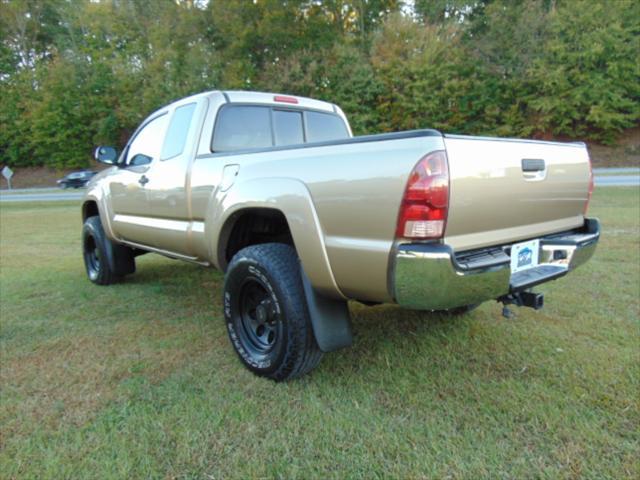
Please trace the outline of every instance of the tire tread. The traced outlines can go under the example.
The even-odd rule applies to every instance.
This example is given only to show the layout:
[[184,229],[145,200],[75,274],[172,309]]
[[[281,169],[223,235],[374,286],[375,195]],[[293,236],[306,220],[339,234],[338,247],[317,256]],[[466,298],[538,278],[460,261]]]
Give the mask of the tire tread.
[[[287,317],[288,335],[285,344],[285,352],[280,365],[273,372],[265,373],[249,368],[259,375],[281,381],[300,377],[314,369],[322,359],[323,353],[318,347],[312,327],[302,284],[299,260],[295,251],[291,246],[280,243],[265,243],[244,248],[237,253],[232,260],[227,271],[231,272],[242,262],[249,260],[257,263],[269,273],[270,280],[274,282],[277,289],[284,297],[279,299]],[[227,286],[225,281],[225,292]]]

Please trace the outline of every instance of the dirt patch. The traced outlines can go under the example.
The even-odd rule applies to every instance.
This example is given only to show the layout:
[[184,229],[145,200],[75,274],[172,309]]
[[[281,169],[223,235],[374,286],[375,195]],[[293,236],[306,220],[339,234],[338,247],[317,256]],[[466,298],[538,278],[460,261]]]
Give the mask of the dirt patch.
[[616,146],[609,146],[592,143],[588,144],[590,154],[595,167],[640,167],[640,126],[626,131],[618,140]]
[[[57,187],[56,181],[71,172],[80,170],[82,169],[67,169],[61,170],[45,167],[11,167],[15,174],[12,178],[12,188],[20,188]],[[101,165],[94,164],[86,168],[95,171],[99,171],[109,167]],[[8,187],[6,180],[0,176],[0,190],[6,190]]]
[[[56,186],[56,181],[73,170],[57,170],[44,167],[29,167],[19,168],[12,168],[14,175],[12,179],[13,188],[47,187],[52,187]],[[7,189],[8,186],[6,181],[3,176],[0,180],[1,184],[0,189]]]

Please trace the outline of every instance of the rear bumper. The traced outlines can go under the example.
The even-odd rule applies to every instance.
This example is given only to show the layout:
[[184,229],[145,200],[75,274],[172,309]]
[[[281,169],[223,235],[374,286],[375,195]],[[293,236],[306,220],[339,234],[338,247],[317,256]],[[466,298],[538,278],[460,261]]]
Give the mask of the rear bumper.
[[583,228],[540,238],[539,266],[512,275],[510,269],[509,245],[455,255],[451,246],[440,244],[401,244],[396,253],[392,280],[392,290],[397,304],[408,308],[428,310],[442,310],[459,306],[475,304],[527,289],[539,284],[558,278],[588,261],[595,251],[600,235],[600,226],[597,219],[586,219]]

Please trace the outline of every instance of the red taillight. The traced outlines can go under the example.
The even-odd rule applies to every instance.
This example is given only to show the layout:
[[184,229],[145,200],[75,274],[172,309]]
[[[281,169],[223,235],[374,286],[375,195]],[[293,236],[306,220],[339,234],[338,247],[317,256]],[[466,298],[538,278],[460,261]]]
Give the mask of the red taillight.
[[583,213],[586,216],[589,204],[593,193],[594,187],[594,178],[592,164],[590,158],[589,159],[589,180],[588,193],[586,201],[584,206]]
[[288,96],[274,96],[274,101],[276,102],[280,102],[294,104],[298,104],[298,102],[297,98]]
[[396,233],[397,237],[409,238],[434,239],[443,237],[448,213],[449,195],[449,176],[447,159],[445,151],[437,151],[429,154],[419,161],[410,175],[401,204]]

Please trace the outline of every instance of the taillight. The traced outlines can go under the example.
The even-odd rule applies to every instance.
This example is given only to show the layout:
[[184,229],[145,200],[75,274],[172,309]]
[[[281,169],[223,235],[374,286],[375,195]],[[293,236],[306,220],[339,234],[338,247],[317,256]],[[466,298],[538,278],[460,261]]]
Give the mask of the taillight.
[[277,102],[287,103],[294,104],[298,104],[298,99],[290,96],[277,95],[275,96],[274,97],[274,101]]
[[397,237],[421,239],[435,239],[443,237],[448,213],[449,195],[449,177],[447,157],[445,151],[437,151],[429,154],[420,160],[413,170],[409,178],[401,204],[396,233]]
[[589,159],[589,180],[588,193],[586,201],[584,206],[583,213],[586,216],[590,201],[593,193],[594,187],[594,178],[592,165],[590,157]]

